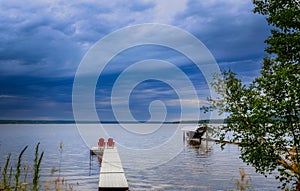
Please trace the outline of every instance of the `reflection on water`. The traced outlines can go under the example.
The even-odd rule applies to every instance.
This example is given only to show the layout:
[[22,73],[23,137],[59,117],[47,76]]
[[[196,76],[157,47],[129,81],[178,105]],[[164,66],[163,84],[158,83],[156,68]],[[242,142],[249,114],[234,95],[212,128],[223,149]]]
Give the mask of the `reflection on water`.
[[[235,145],[227,145],[223,151],[213,142],[209,142],[203,141],[200,148],[183,144],[182,137],[178,137],[178,141],[182,146],[181,152],[177,155],[162,163],[157,165],[152,164],[150,168],[130,168],[133,165],[152,163],[154,158],[160,159],[163,155],[167,155],[166,151],[158,152],[149,159],[147,155],[131,158],[134,154],[132,150],[129,152],[120,152],[120,154],[131,191],[167,190],[193,190],[197,191],[218,190],[227,190],[235,188],[234,180],[239,178],[239,168],[242,166],[251,177],[251,181],[250,185],[256,190],[276,190],[278,183],[271,177],[267,179],[260,175],[255,173],[254,169],[245,165],[239,158],[239,148]],[[24,156],[24,163],[31,164],[34,156],[34,149],[37,142],[41,142],[41,150],[45,150],[45,155],[42,164],[42,179],[47,180],[51,179],[51,171],[52,167],[58,168],[59,160],[59,144],[63,141],[63,149],[61,161],[61,176],[65,178],[77,190],[97,190],[98,184],[99,168],[99,162],[97,157],[93,157],[92,163],[90,163],[89,149],[81,138],[75,126],[76,125],[19,125],[0,125],[0,166],[3,166],[6,158],[6,154],[10,152],[16,161],[20,150],[26,145],[30,145]],[[120,136],[119,141],[130,146],[141,145],[148,148],[152,145],[155,145],[156,141],[166,140],[173,131],[169,125],[167,128],[160,129],[159,133],[134,139],[129,136]],[[86,140],[95,147],[100,136],[94,128],[87,129],[87,134],[94,134],[95,140]],[[118,131],[117,126],[110,124],[112,135],[117,135]]]

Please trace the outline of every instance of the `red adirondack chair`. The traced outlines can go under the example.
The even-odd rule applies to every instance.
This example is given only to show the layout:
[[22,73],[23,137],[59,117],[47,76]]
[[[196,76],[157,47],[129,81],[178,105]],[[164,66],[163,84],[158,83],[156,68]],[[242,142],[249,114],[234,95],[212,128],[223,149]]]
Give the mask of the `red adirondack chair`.
[[98,148],[105,148],[105,140],[102,138],[100,138],[98,142]]
[[113,148],[114,148],[114,143],[113,138],[109,138],[107,142],[107,148],[110,148],[108,147]]

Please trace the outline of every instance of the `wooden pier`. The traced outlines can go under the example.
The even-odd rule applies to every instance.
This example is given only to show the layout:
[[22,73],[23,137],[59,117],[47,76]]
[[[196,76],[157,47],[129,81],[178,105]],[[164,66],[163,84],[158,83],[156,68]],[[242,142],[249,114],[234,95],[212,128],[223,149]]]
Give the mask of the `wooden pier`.
[[[129,189],[128,183],[125,174],[121,161],[118,151],[116,147],[112,147],[114,148],[106,148],[103,150],[102,161],[100,170],[99,181],[99,191],[128,191]],[[90,153],[95,153],[99,152],[96,150],[96,148],[92,148]]]
[[97,155],[98,155],[102,156],[103,154],[104,148],[92,147],[90,150],[90,156]]

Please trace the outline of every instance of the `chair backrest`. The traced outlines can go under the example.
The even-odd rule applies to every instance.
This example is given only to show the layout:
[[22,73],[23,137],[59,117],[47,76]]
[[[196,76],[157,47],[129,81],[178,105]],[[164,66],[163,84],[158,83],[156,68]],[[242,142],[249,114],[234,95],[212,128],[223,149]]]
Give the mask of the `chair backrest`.
[[114,143],[113,138],[109,138],[107,143],[107,147],[114,147]]
[[103,147],[104,149],[105,145],[105,140],[102,138],[100,138],[98,142],[98,147]]

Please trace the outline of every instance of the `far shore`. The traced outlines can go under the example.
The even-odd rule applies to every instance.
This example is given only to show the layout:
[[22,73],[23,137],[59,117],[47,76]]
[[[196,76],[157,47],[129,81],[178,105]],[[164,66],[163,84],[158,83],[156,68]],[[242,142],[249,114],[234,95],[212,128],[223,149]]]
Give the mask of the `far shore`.
[[137,121],[139,122],[133,121],[87,121],[78,121],[80,122],[73,120],[0,120],[0,124],[74,124],[78,123],[83,124],[96,124],[100,123],[105,124],[120,124],[124,123],[131,124],[144,123],[151,124],[162,124],[160,123],[167,124],[206,124],[210,123],[221,124],[225,123],[225,120],[221,119],[216,119],[212,120],[204,119],[206,120],[194,121],[167,121],[163,122],[155,121],[150,122],[144,121]]

